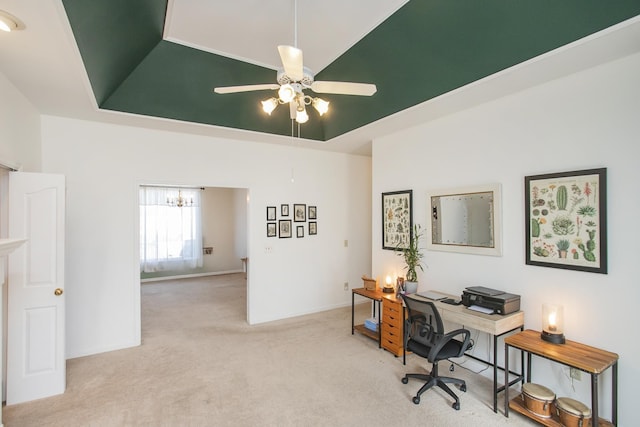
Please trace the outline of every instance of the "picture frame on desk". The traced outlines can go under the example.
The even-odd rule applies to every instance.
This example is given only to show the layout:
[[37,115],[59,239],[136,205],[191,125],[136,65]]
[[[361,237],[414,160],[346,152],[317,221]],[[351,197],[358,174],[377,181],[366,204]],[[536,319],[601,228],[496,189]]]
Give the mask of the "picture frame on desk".
[[607,274],[607,239],[606,168],[593,169],[529,176],[525,176],[525,200],[526,264],[531,265]]
[[412,204],[412,190],[404,190],[402,191],[386,192],[382,194],[382,249],[402,251],[404,249],[408,249],[413,231]]

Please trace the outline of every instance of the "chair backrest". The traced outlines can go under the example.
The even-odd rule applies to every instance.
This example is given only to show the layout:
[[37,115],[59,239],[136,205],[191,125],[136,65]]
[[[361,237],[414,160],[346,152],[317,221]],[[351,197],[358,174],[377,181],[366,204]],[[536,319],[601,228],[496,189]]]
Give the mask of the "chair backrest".
[[438,311],[434,303],[429,301],[415,298],[409,295],[401,295],[408,310],[407,329],[406,327],[407,336],[416,341],[428,346],[433,345],[435,337],[444,334],[444,328],[442,320]]

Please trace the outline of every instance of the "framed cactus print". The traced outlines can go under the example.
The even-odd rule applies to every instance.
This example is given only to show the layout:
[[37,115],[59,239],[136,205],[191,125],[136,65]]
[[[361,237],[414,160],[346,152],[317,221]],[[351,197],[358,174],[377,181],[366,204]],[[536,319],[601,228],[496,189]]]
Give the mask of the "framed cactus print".
[[606,168],[584,170],[531,176],[525,176],[525,196],[526,264],[606,274],[607,266]]

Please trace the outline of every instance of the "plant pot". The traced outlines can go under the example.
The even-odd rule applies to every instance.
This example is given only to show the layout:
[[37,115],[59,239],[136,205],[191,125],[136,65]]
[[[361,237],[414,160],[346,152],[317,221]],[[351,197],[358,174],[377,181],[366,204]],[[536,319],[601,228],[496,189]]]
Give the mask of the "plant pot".
[[412,294],[417,292],[418,286],[418,282],[414,282],[406,281],[404,282],[405,290],[405,294]]

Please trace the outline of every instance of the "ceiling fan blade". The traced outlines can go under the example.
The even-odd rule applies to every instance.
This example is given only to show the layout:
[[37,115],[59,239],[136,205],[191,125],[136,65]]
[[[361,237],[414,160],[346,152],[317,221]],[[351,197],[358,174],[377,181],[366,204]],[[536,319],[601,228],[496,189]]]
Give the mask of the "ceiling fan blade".
[[324,81],[314,81],[311,86],[311,88],[314,92],[318,93],[341,94],[348,95],[371,96],[376,93],[377,89],[375,84],[346,82]]
[[279,45],[278,49],[283,66],[285,74],[294,81],[299,81],[303,79],[304,75],[302,50],[291,46]]
[[234,93],[243,92],[265,90],[277,90],[281,87],[277,84],[258,84],[256,85],[246,85],[236,86],[216,87],[214,90],[215,93],[222,94]]

